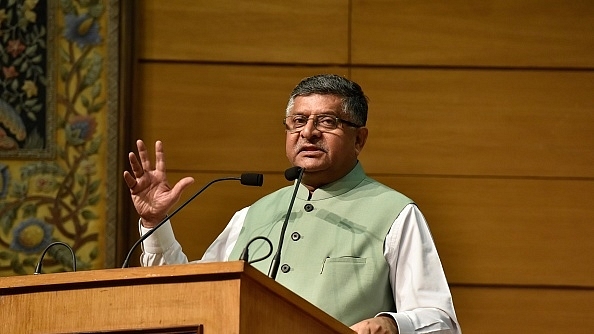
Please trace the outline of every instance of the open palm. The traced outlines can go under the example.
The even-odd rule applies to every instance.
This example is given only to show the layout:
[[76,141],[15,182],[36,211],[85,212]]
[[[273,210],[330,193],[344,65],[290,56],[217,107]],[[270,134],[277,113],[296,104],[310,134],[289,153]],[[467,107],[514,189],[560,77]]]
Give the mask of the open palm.
[[143,226],[147,228],[152,228],[166,217],[167,213],[179,199],[184,189],[188,186],[193,183],[194,179],[190,177],[183,178],[171,188],[167,180],[163,148],[162,142],[158,141],[155,144],[156,157],[154,170],[152,167],[145,144],[142,140],[137,140],[138,157],[132,152],[129,153],[130,165],[132,169],[132,173],[124,171],[124,179],[130,190],[133,203],[137,212],[141,217]]

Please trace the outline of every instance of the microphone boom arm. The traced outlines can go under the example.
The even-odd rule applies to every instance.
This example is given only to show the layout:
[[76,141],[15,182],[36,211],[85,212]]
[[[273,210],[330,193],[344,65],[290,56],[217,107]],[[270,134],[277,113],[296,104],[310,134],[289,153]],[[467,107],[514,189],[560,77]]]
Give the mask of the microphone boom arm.
[[245,185],[249,185],[262,186],[262,174],[250,174],[246,173],[239,177],[228,177],[216,179],[211,181],[204,186],[181,205],[170,214],[168,215],[160,222],[153,228],[136,241],[128,253],[122,266],[122,268],[127,268],[129,264],[131,256],[133,252],[139,245],[176,214],[193,200],[210,186],[215,183],[220,181],[233,180],[238,180]]

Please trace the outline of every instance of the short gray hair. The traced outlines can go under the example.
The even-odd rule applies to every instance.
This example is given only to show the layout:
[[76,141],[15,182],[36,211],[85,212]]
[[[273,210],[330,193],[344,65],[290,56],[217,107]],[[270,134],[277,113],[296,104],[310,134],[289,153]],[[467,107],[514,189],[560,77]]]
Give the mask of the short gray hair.
[[343,112],[352,118],[351,120],[355,123],[362,126],[366,125],[368,109],[368,99],[363,92],[362,88],[356,83],[339,75],[331,74],[321,74],[305,78],[295,87],[291,93],[286,110],[286,115],[289,115],[294,103],[294,99],[299,96],[307,96],[315,94],[328,95],[334,95],[342,98],[342,104]]

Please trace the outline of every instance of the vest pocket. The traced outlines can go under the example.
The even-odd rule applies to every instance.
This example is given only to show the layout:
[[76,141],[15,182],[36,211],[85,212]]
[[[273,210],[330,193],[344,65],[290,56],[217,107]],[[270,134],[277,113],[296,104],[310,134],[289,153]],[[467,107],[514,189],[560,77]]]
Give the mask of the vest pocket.
[[336,258],[328,257],[324,259],[320,273],[324,281],[337,286],[345,286],[349,284],[365,284],[370,282],[373,270],[370,259],[358,257],[345,256]]

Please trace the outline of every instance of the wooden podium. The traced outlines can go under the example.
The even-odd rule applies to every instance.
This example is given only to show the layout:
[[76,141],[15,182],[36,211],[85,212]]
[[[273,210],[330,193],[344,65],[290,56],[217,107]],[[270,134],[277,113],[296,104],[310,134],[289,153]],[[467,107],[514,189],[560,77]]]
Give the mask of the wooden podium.
[[303,299],[242,261],[103,270],[22,276],[0,278],[0,333],[203,333],[207,334],[238,333],[353,333],[350,329]]

